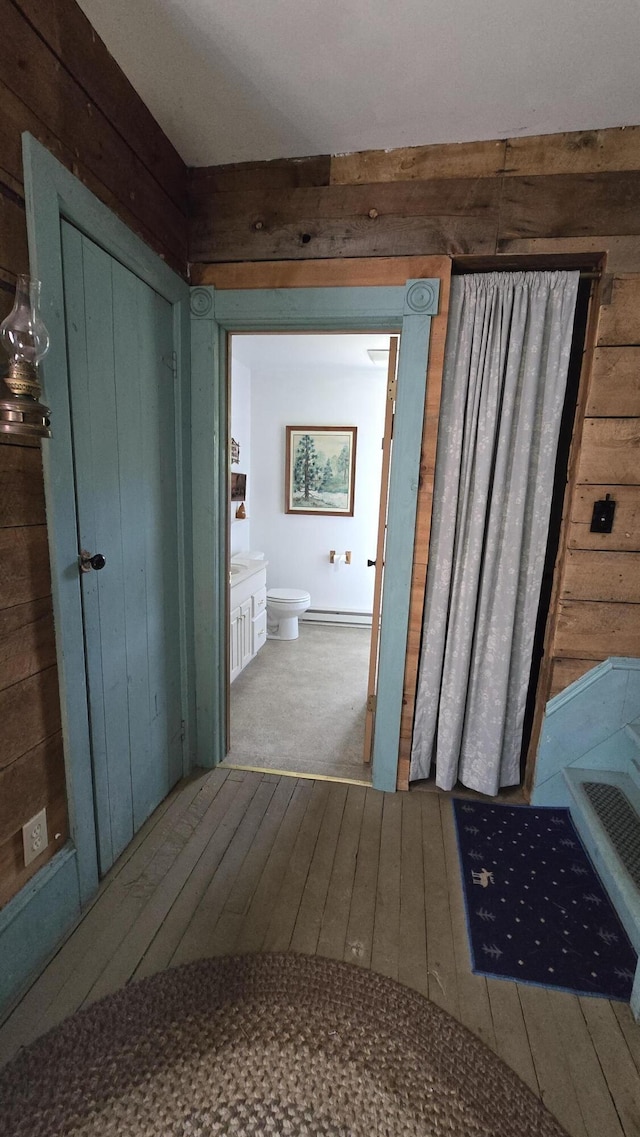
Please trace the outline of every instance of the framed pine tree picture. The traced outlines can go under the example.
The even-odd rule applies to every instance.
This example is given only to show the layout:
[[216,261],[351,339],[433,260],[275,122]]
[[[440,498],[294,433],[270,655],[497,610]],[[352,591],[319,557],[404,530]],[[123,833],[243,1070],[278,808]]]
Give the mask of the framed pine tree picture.
[[290,513],[339,516],[354,516],[355,466],[357,427],[286,426],[286,493],[285,512]]

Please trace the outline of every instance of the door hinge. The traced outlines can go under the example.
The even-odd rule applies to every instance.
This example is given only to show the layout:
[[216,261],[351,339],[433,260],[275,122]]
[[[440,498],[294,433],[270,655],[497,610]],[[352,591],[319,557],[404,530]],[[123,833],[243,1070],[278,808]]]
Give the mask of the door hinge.
[[177,351],[172,351],[169,355],[163,356],[163,361],[172,371],[174,378],[177,377],[178,368]]
[[185,720],[181,720],[180,729],[180,740],[184,743],[186,736],[186,725]]
[[397,394],[397,378],[395,378],[388,383],[387,392],[387,398],[392,401],[395,401]]
[[366,711],[370,713],[375,713],[376,709],[377,699],[377,694],[372,694],[367,697]]

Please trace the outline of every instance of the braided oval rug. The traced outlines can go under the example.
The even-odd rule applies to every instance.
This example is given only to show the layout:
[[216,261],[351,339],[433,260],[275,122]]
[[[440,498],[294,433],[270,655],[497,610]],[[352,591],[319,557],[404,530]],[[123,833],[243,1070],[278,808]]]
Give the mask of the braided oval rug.
[[450,1016],[418,994],[389,979],[354,966],[317,957],[269,954],[203,961],[167,971],[132,985],[76,1014],[19,1054],[0,1074],[0,1132],[5,1137],[113,1137],[210,1137],[220,1135],[261,1135],[367,1137],[398,1134],[433,1137],[564,1137],[564,1131],[527,1087],[490,1050]]

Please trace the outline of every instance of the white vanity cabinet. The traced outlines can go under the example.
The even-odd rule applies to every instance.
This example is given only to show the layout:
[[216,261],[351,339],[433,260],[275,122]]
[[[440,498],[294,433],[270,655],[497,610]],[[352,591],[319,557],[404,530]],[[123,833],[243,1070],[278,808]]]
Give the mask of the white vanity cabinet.
[[257,653],[266,640],[266,562],[262,560],[245,563],[232,563],[230,574],[230,681],[232,682]]

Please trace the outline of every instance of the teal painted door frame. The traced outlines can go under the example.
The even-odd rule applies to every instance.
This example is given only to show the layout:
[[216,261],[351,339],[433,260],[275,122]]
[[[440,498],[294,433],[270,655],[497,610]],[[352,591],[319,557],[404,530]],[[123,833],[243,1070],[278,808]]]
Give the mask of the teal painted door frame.
[[377,704],[372,767],[373,787],[393,793],[396,785],[416,511],[431,318],[438,312],[439,280],[408,280],[404,287],[355,287],[223,290],[200,286],[191,289],[192,337],[192,447],[194,547],[194,581],[196,670],[197,750],[199,763],[211,768],[224,758],[226,743],[226,585],[226,540],[228,444],[227,340],[229,332],[292,331],[387,331],[401,334],[383,590]]
[[71,837],[67,844],[0,913],[0,1002],[13,994],[48,954],[98,886],[98,876],[92,778],[88,727],[82,614],[77,556],[77,526],[64,305],[61,218],[66,219],[129,269],[171,304],[176,367],[176,436],[179,507],[179,569],[181,613],[181,692],[185,723],[184,765],[186,774],[194,762],[193,722],[194,718],[193,609],[191,578],[186,555],[191,553],[190,393],[189,287],[160,258],[28,133],[23,136],[23,159],[31,274],[42,281],[42,313],[51,337],[51,348],[41,367],[46,400],[52,409],[52,440],[43,440],[42,446],[52,578],[52,586]]

